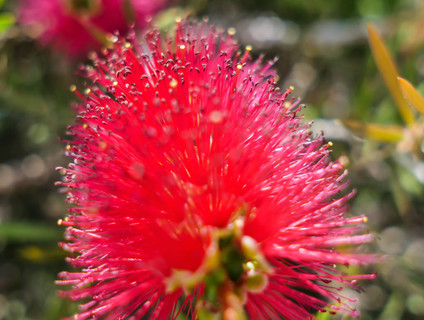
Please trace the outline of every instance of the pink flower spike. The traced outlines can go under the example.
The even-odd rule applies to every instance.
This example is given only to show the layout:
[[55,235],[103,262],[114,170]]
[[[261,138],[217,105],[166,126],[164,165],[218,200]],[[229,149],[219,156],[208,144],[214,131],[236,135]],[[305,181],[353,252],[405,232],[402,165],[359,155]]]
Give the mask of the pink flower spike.
[[77,120],[68,130],[71,137],[66,152],[74,161],[66,168],[60,168],[65,177],[59,184],[67,190],[70,214],[58,223],[67,226],[63,248],[72,253],[68,261],[81,271],[60,273],[58,284],[71,287],[61,293],[73,300],[84,300],[81,310],[73,319],[175,319],[182,313],[188,319],[208,319],[212,317],[227,319],[313,319],[316,312],[347,312],[356,317],[358,312],[351,307],[355,300],[344,294],[344,288],[358,289],[356,280],[373,279],[376,275],[346,274],[346,266],[374,263],[374,256],[357,254],[350,247],[373,241],[373,236],[364,231],[365,216],[346,217],[347,203],[354,193],[342,193],[347,186],[345,169],[339,162],[331,162],[329,155],[331,143],[325,143],[323,136],[313,137],[309,126],[301,123],[299,100],[288,98],[292,90],[281,91],[275,85],[276,76],[271,63],[250,60],[250,46],[243,53],[232,36],[203,23],[180,21],[172,38],[163,39],[157,30],[147,32],[143,41],[138,42],[133,35],[119,39],[101,57],[93,55],[93,63],[82,70],[88,82],[84,92],[75,91],[82,101],[76,106]]
[[66,54],[72,58],[77,58],[85,55],[91,50],[99,49],[102,45],[106,45],[108,35],[117,31],[123,33],[128,32],[128,24],[135,22],[138,27],[145,27],[149,19],[167,4],[169,0],[57,0],[20,0],[19,15],[19,20],[22,25],[29,27],[31,31],[40,41],[44,45],[51,45],[57,50]]

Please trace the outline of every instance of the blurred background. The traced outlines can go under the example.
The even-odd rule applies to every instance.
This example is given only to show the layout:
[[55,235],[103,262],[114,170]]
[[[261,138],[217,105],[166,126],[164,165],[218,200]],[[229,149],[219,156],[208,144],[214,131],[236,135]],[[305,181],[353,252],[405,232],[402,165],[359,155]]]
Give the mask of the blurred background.
[[[424,93],[424,2],[420,0],[350,0],[338,1],[316,0],[187,0],[177,2],[153,20],[162,27],[171,24],[176,15],[209,16],[211,22],[223,28],[234,28],[242,46],[252,45],[254,57],[264,53],[267,59],[280,58],[276,64],[280,77],[280,88],[295,87],[294,95],[300,97],[307,106],[303,114],[307,121],[314,119],[313,129],[318,133],[325,130],[325,136],[334,143],[333,159],[341,157],[350,171],[351,187],[357,190],[357,195],[351,203],[351,214],[368,214],[370,230],[378,235],[377,242],[359,249],[363,252],[378,252],[388,256],[388,260],[365,271],[379,273],[376,280],[363,283],[364,292],[360,294],[361,319],[395,320],[400,319],[413,320],[424,319],[424,157],[422,141],[424,127],[417,111],[412,138],[406,133],[413,131],[404,122],[375,63],[367,38],[367,23],[372,22],[387,45],[399,69],[399,74],[410,81],[420,92]],[[65,255],[56,245],[62,238],[63,229],[55,223],[67,213],[63,197],[53,183],[61,178],[55,168],[70,161],[63,156],[64,143],[60,140],[66,137],[66,126],[74,120],[70,106],[74,98],[68,87],[82,81],[74,74],[77,67],[85,59],[69,60],[64,55],[38,43],[30,29],[22,27],[17,20],[18,1],[0,0],[0,279],[0,320],[56,319],[71,315],[75,307],[71,302],[58,299],[54,283],[57,273],[68,268],[64,261]],[[405,128],[403,139],[385,139],[391,129],[373,135],[366,124],[373,124],[378,128]]]

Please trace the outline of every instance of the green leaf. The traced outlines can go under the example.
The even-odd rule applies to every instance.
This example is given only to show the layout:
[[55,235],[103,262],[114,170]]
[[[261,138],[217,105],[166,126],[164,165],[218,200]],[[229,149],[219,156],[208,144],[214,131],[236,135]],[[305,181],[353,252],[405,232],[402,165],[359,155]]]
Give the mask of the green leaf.
[[[7,32],[5,31],[9,30],[11,26],[13,26],[16,21],[16,20],[15,16],[11,13],[1,13],[0,16],[0,33]],[[0,8],[2,4],[1,2],[3,1],[4,3],[4,0],[0,0]]]
[[331,320],[332,317],[330,313],[328,312],[319,312],[316,316],[317,320]]
[[57,241],[61,239],[63,230],[57,226],[40,224],[36,224],[29,222],[11,222],[0,224],[0,238],[8,241],[17,242],[42,242]]

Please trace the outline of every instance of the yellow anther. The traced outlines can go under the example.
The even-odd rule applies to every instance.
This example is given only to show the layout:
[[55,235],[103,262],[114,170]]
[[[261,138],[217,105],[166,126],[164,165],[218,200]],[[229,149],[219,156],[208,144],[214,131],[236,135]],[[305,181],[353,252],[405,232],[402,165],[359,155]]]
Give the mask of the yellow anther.
[[111,84],[114,86],[118,86],[118,82],[116,81],[115,81]]
[[330,147],[334,146],[333,145],[333,142],[330,141],[326,144]]
[[251,45],[248,45],[245,47],[246,51],[252,51],[252,49],[253,49]]
[[237,64],[237,69],[240,70],[244,67],[240,64]]
[[185,48],[185,45],[183,45],[185,44],[181,45],[178,47],[182,50],[186,49]]
[[62,225],[63,221],[62,219],[58,219],[57,223],[58,225]]
[[91,93],[91,89],[90,88],[86,88],[84,92],[85,92],[86,95],[89,95]]
[[100,149],[105,150],[107,147],[107,143],[103,141],[99,142],[99,145]]
[[171,88],[173,88],[177,87],[178,83],[178,81],[174,79],[173,78],[170,82],[170,84],[169,84]]
[[227,33],[230,35],[235,35],[236,33],[236,29],[232,27],[230,27],[229,29],[228,27]]
[[110,34],[107,35],[107,40],[110,42],[114,43],[118,42],[119,38],[117,36]]
[[219,110],[215,110],[211,112],[209,116],[209,119],[211,122],[216,124],[221,122],[223,120],[223,116],[222,112],[218,111]]

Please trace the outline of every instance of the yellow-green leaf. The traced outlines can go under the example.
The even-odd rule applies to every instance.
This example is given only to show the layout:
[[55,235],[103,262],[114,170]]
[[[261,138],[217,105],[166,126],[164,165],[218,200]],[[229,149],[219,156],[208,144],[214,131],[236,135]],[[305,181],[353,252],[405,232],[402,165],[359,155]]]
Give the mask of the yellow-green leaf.
[[0,13],[0,33],[6,32],[8,30],[14,25],[16,21],[16,17],[11,13],[5,12],[7,13]]
[[397,80],[398,72],[395,64],[387,48],[377,32],[374,26],[368,23],[368,34],[370,46],[378,68],[389,91],[393,98],[404,121],[409,125],[413,123],[415,119],[413,112],[402,94]]
[[404,97],[409,104],[423,115],[424,115],[424,100],[417,90],[412,86],[412,84],[405,79],[401,77],[398,77],[398,82]]
[[346,120],[341,122],[355,134],[362,138],[366,138],[378,141],[383,142],[397,143],[403,139],[404,127],[395,125],[366,124],[358,121],[350,120]]

